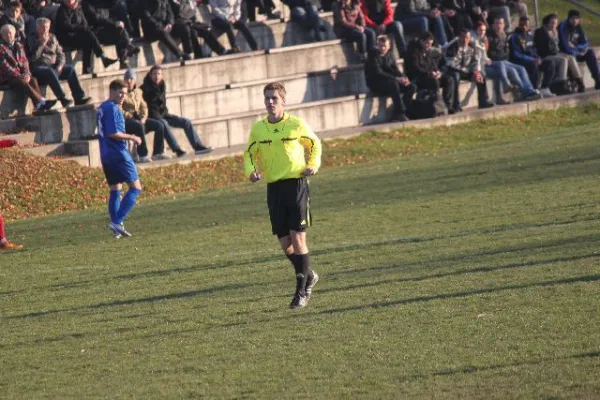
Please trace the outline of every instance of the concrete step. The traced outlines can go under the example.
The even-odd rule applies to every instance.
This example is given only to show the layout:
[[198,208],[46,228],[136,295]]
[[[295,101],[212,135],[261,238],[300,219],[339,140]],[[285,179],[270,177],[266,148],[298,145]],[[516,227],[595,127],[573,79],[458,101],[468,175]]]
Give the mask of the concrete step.
[[22,150],[33,155],[40,156],[46,156],[53,157],[60,156],[64,154],[64,143],[56,143],[54,144],[48,144],[36,146],[28,147],[24,147]]
[[0,140],[6,139],[15,140],[17,141],[18,145],[23,146],[31,146],[35,144],[35,136],[36,136],[35,132],[25,132],[27,131],[13,134],[0,134]]

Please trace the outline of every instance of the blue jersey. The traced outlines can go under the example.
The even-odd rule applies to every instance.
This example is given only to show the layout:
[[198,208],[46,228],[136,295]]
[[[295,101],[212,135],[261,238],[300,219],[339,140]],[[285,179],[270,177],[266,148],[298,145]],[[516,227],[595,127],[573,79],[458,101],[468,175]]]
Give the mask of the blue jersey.
[[128,158],[130,157],[125,140],[116,140],[109,137],[112,134],[125,132],[125,121],[124,116],[117,104],[109,100],[101,104],[97,110],[97,120],[101,159],[111,159]]

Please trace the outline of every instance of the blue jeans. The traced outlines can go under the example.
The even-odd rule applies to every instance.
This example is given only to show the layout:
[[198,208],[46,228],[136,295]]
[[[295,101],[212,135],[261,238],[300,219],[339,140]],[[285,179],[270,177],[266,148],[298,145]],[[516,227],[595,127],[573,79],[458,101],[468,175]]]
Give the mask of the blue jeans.
[[596,54],[593,49],[589,49],[584,55],[580,55],[576,56],[576,60],[579,62],[585,61],[590,72],[592,77],[597,83],[600,82],[600,72],[597,59]]
[[448,42],[446,34],[443,20],[441,16],[436,17],[428,17],[430,25],[433,25],[435,38],[438,44],[443,46]]
[[398,53],[401,58],[406,53],[407,47],[406,42],[404,36],[404,31],[402,23],[394,21],[386,26],[385,33],[392,36],[396,45]]
[[163,119],[158,120],[162,121],[165,128],[164,132],[165,138],[170,148],[173,150],[181,149],[176,140],[170,128],[170,127],[181,128],[183,129],[190,144],[195,151],[205,147],[202,143],[190,119],[170,114],[166,114]]
[[404,17],[400,16],[397,20],[401,22],[403,26],[405,31],[410,34],[415,36],[421,34],[419,33],[425,32],[429,30],[429,23],[428,18],[424,16],[414,17]]
[[376,36],[374,31],[370,28],[365,28],[363,32],[357,29],[354,29],[342,27],[337,27],[336,32],[337,36],[342,39],[346,39],[354,43],[357,43],[358,51],[360,54],[364,54],[369,49],[375,45]]
[[300,25],[305,29],[309,31],[314,30],[316,40],[319,41],[322,39],[320,28],[321,28],[320,20],[317,8],[313,5],[306,5],[304,6],[291,6],[290,9],[291,20],[296,23]]
[[32,69],[32,73],[41,85],[49,85],[57,98],[65,100],[66,96],[60,84],[60,80],[67,80],[71,92],[75,100],[80,100],[84,98],[85,94],[82,88],[75,70],[72,65],[65,65],[59,75],[54,67],[50,66],[37,66]]
[[504,61],[508,77],[511,82],[519,86],[523,94],[526,95],[532,94],[535,90],[529,78],[526,68],[522,66],[508,61]]

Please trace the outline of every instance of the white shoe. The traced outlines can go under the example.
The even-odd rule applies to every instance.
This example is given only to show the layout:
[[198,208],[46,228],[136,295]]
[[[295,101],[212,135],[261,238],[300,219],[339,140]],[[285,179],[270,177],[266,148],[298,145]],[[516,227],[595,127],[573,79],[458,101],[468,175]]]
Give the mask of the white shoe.
[[543,98],[555,97],[556,95],[549,90],[549,88],[544,88],[539,91]]
[[165,160],[169,160],[170,158],[169,156],[164,153],[160,153],[152,156],[152,160],[157,161]]
[[123,236],[131,237],[133,235],[130,233],[125,229],[123,224],[118,224],[111,222],[110,222],[109,226],[113,231],[117,232]]
[[112,232],[114,236],[115,239],[120,239],[122,237],[121,233],[120,233],[112,227],[112,223],[109,223],[108,227]]
[[144,157],[139,157],[138,161],[136,162],[141,163],[149,163],[153,161],[147,156],[142,156]]

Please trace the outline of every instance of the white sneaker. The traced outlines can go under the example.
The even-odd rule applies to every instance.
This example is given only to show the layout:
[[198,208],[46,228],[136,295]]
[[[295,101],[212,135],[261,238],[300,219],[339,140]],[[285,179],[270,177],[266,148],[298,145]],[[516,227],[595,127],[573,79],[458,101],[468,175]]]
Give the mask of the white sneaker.
[[114,236],[115,239],[120,239],[122,237],[121,233],[120,233],[112,227],[112,223],[109,223],[108,227],[112,232]]
[[170,158],[169,156],[164,153],[160,153],[160,154],[153,155],[152,158],[155,161],[169,160]]
[[109,227],[114,231],[124,236],[130,237],[133,235],[127,231],[122,223],[120,224],[116,224],[112,222],[110,222]]
[[138,161],[136,162],[141,163],[149,163],[153,161],[147,156],[142,156],[144,157],[139,157]]
[[539,91],[543,98],[555,97],[556,95],[549,90],[549,88],[543,88]]

